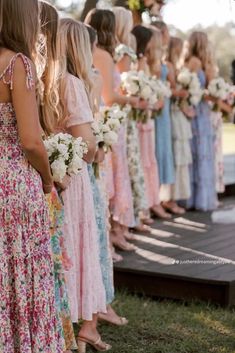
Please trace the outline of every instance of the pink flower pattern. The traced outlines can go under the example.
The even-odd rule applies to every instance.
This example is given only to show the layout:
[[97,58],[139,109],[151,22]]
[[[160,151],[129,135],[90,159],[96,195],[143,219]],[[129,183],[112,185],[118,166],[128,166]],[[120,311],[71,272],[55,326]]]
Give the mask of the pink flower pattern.
[[[48,213],[42,188],[41,178],[37,171],[30,165],[25,156],[20,145],[17,127],[17,121],[12,103],[0,103],[0,353],[62,353],[57,326],[55,309],[53,264],[51,254]],[[13,89],[13,70],[16,59],[20,57],[24,63],[27,75],[27,85],[30,90],[33,84],[30,61],[21,54],[17,54],[12,59],[9,65],[0,77],[4,83]],[[8,82],[5,77],[9,78]]]

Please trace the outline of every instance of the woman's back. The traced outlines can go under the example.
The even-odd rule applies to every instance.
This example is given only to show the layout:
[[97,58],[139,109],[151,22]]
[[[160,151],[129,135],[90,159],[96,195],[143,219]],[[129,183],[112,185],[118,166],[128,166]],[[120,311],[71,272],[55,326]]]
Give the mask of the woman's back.
[[15,112],[13,104],[11,101],[11,96],[9,91],[13,88],[13,72],[15,63],[18,58],[21,58],[25,67],[27,80],[29,88],[33,85],[33,81],[30,63],[28,59],[22,54],[18,53],[13,55],[8,64],[5,68],[0,75],[0,143],[0,149],[1,171],[5,167],[7,171],[14,169],[15,163],[22,163],[22,168],[27,165],[26,159],[20,144],[17,125],[17,121]]
[[54,279],[52,271],[53,266],[51,258],[49,227],[41,178],[39,174],[29,163],[23,150],[19,136],[19,127],[14,106],[15,97],[11,100],[13,86],[13,82],[17,85],[18,76],[15,72],[16,63],[23,66],[25,72],[19,72],[26,77],[26,84],[29,89],[33,87],[33,79],[30,60],[22,54],[18,53],[13,55],[6,67],[0,75],[0,211],[0,325],[1,329],[0,340],[0,351],[5,353],[18,352],[30,353],[34,351],[41,351],[47,353],[56,352],[61,353],[61,349],[57,333],[54,304]]

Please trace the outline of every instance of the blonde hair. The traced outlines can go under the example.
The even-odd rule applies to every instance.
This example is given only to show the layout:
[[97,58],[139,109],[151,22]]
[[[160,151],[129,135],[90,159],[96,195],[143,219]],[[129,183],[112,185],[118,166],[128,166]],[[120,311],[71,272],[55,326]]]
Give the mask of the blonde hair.
[[186,60],[188,62],[190,58],[194,56],[198,58],[201,61],[202,67],[205,71],[207,65],[208,55],[208,38],[206,33],[199,31],[195,31],[190,35],[188,43],[188,54]]
[[213,75],[211,76],[216,77],[219,73],[219,69],[216,61],[215,52],[213,46],[211,42],[208,42],[207,53],[207,71],[208,71]]
[[155,28],[155,27],[150,26],[149,28],[150,28],[153,34],[152,41],[153,41],[153,45],[151,46],[147,56],[147,59],[151,74],[155,74],[160,70],[162,55],[163,55],[162,46],[162,34],[160,30]]
[[132,12],[123,7],[113,7],[112,10],[115,16],[116,25],[115,28],[116,36],[119,43],[127,45],[129,47],[131,47],[132,40],[131,37],[131,31],[133,27],[133,21]]
[[59,39],[58,41],[59,47],[59,51],[58,49],[60,64],[60,91],[61,91],[63,80],[67,72],[74,76],[75,76],[82,80],[85,86],[90,104],[92,110],[93,106],[91,98],[92,84],[92,55],[89,36],[88,31],[84,23],[69,18],[65,18],[60,21]]
[[38,38],[39,28],[39,15],[38,0],[0,0],[0,47],[3,47],[18,53],[19,52],[32,59],[36,56],[36,43]]
[[59,16],[57,11],[55,7],[48,3],[44,1],[40,1],[41,32],[42,32],[45,38],[45,47],[43,51],[44,59],[46,63],[41,77],[42,87],[40,96],[41,100],[40,105],[40,118],[42,127],[46,134],[50,134],[54,132],[60,123],[61,114],[59,100],[58,76],[59,72],[58,62],[57,43],[57,39],[59,20]]
[[175,69],[177,69],[178,64],[183,50],[183,40],[180,38],[176,37],[172,37],[171,36],[168,50],[167,61],[168,61],[172,64]]

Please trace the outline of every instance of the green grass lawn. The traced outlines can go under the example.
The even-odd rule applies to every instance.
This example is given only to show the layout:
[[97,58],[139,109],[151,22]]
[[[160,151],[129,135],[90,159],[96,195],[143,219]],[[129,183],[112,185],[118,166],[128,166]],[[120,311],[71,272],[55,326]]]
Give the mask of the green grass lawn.
[[125,327],[117,327],[104,325],[100,325],[99,329],[104,339],[113,345],[112,353],[235,353],[235,310],[224,309],[202,303],[197,303],[193,302],[188,304],[170,301],[157,301],[119,293],[113,305],[120,315],[128,317],[130,321],[129,325]]

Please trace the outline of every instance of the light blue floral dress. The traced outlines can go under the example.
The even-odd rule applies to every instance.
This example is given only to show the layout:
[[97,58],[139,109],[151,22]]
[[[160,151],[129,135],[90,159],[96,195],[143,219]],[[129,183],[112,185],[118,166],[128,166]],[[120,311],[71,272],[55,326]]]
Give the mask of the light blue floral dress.
[[103,282],[105,288],[106,296],[106,303],[111,304],[114,299],[114,295],[113,272],[113,264],[110,250],[109,245],[109,236],[106,225],[105,206],[101,196],[99,188],[91,165],[88,165],[88,170],[90,178],[91,183],[94,202],[95,212],[95,216],[97,225],[99,241],[100,260]]
[[[214,135],[210,117],[210,109],[208,104],[205,100],[199,103],[196,109],[196,116],[192,122],[192,129],[193,137],[191,146],[192,150],[193,162],[191,170],[191,184],[192,196],[188,202],[186,207],[193,208],[205,211],[212,210],[216,208],[217,201],[215,177],[214,158],[214,141],[213,143]],[[199,70],[198,75],[202,87],[205,87],[206,83],[205,71]]]
[[[160,114],[157,115],[155,119],[155,150],[156,156],[158,163],[160,184],[174,184],[175,179],[174,162],[173,154],[172,137],[172,131],[170,111],[170,99],[166,98],[164,104],[164,106]],[[167,80],[168,70],[167,65],[163,64],[162,65],[161,79],[165,82]]]

